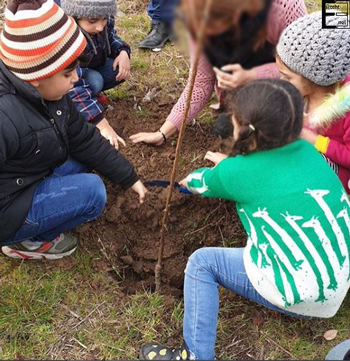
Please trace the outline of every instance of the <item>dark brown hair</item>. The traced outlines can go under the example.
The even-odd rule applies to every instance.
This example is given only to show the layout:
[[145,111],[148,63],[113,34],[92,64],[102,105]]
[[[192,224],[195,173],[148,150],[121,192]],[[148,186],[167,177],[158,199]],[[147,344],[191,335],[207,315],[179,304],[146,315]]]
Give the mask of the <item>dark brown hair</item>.
[[301,93],[291,84],[285,81],[277,79],[267,79],[263,80],[258,80],[229,93],[227,100],[227,106],[230,112],[240,126],[239,134],[233,145],[231,155],[246,154],[255,151],[274,149],[290,143],[298,139],[302,130],[303,122],[303,101]]

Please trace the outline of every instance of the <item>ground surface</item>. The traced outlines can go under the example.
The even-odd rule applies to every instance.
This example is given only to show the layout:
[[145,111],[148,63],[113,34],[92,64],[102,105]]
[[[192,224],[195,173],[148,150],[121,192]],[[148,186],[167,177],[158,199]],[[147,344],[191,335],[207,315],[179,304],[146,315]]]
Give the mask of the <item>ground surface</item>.
[[[154,269],[158,256],[159,237],[166,198],[168,190],[161,188],[150,188],[145,203],[140,205],[136,196],[133,192],[121,193],[119,188],[108,184],[109,198],[107,209],[98,221],[84,226],[78,229],[81,241],[88,247],[100,247],[102,243],[111,255],[110,259],[113,266],[123,269],[123,274],[125,291],[135,292],[144,289],[152,290],[154,285]],[[183,272],[188,256],[196,249],[203,246],[216,246],[233,239],[238,240],[245,240],[245,233],[236,215],[233,203],[206,199],[182,194],[175,192],[171,206],[164,252],[163,283],[168,286],[169,293],[178,295],[183,285]],[[128,110],[133,108],[133,101],[122,99],[114,104],[115,110],[108,112],[108,118],[112,120],[119,134],[129,135],[133,132],[153,130],[159,126],[159,118],[165,118],[169,108],[173,102],[171,98],[162,98],[160,94],[153,102],[148,104],[142,103],[144,116],[135,122],[135,115]],[[176,145],[170,141],[164,146],[155,148],[143,145],[129,146],[122,151],[133,163],[142,180],[169,179]],[[189,127],[182,154],[178,179],[182,179],[190,169],[196,169],[209,164],[203,160],[203,154],[217,143],[210,133],[210,126],[206,124]],[[96,239],[100,239],[100,244],[96,244]]]
[[[81,244],[75,255],[58,262],[18,262],[0,257],[0,359],[136,359],[141,343],[154,340],[177,346],[181,341],[183,307],[181,295],[183,272],[187,258],[195,249],[205,246],[243,246],[245,241],[245,234],[238,220],[232,203],[176,194],[172,202],[166,240],[163,276],[164,294],[155,294],[153,272],[157,257],[160,223],[165,203],[166,190],[152,189],[145,204],[140,206],[133,194],[126,193],[107,182],[108,204],[104,213],[98,220],[76,229]],[[323,359],[331,346],[349,337],[350,297],[332,320],[295,320],[264,309],[227,292],[222,292],[218,337],[217,357],[223,359]],[[188,58],[180,51],[184,45],[168,46],[160,53],[139,52],[135,46],[148,32],[148,19],[144,12],[144,1],[124,0],[120,2],[119,34],[133,46],[133,77],[128,83],[109,93],[112,104],[106,115],[118,132],[126,139],[135,132],[157,129],[164,120],[185,84],[188,68]],[[195,168],[210,165],[202,159],[206,151],[218,149],[219,145],[210,134],[211,111],[206,110],[186,132],[177,180]],[[122,151],[132,162],[143,180],[169,179],[175,148],[175,141],[171,141],[159,148],[129,144]],[[339,332],[334,340],[326,341],[322,335],[332,328]],[[157,95],[149,102],[143,100],[146,94],[153,90]],[[311,11],[320,7],[318,2],[308,1]]]

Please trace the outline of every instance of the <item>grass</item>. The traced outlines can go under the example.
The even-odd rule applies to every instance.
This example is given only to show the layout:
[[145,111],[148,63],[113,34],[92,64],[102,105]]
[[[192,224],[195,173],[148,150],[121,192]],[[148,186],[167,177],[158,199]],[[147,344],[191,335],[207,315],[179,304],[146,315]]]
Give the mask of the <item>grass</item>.
[[127,98],[130,96],[128,90],[127,85],[128,84],[124,83],[120,85],[119,86],[106,91],[105,92],[108,98],[113,101],[117,101],[118,99],[122,99]]
[[309,12],[312,12],[317,11],[322,9],[322,1],[318,0],[305,0],[305,3],[307,7]]
[[55,319],[55,307],[65,295],[65,289],[70,289],[68,279],[70,275],[59,272],[47,274],[41,273],[39,283],[36,276],[36,282],[33,282],[33,271],[30,266],[23,264],[9,272],[9,278],[2,276],[1,283],[0,310],[1,317],[0,320],[0,331],[1,339],[0,343],[1,353],[1,358],[13,358],[18,354],[22,354],[35,355],[42,352],[54,339],[55,331],[55,327],[51,320]]
[[[0,328],[0,359],[24,358],[29,359],[86,359],[90,358],[117,359],[134,359],[142,343],[156,340],[175,344],[180,342],[183,305],[181,301],[169,301],[165,296],[144,292],[129,296],[124,295],[110,277],[96,273],[91,266],[92,262],[99,255],[89,255],[79,250],[72,261],[74,268],[57,270],[49,262],[19,263],[1,259]],[[218,356],[222,359],[228,359],[243,352],[249,353],[249,347],[263,350],[263,358],[278,359],[288,358],[301,359],[322,359],[332,344],[349,337],[348,319],[350,309],[349,298],[336,316],[330,320],[293,320],[268,311],[261,307],[255,307],[238,297],[222,290],[221,311],[218,327]],[[335,328],[340,332],[337,339],[331,342],[325,341],[322,336],[325,331]]]
[[[72,260],[74,267],[66,270],[50,269],[53,265],[48,262],[19,263],[1,258],[0,328],[0,359],[14,359],[19,357],[27,359],[53,359],[57,358],[82,359],[94,357],[108,359],[133,359],[138,355],[136,351],[142,343],[156,339],[161,332],[164,340],[180,328],[182,307],[180,301],[170,312],[166,311],[164,296],[145,292],[126,297],[111,278],[95,272],[91,267],[92,260],[99,255],[89,255],[78,251]],[[170,328],[164,325],[164,315],[168,313]]]
[[[100,271],[96,264],[104,263],[98,251],[80,249],[59,268],[52,262],[17,262],[0,256],[0,359],[135,359],[143,342],[156,341],[176,345],[181,342],[183,310],[183,302],[162,295],[143,292],[126,296],[121,290],[113,273]],[[328,320],[294,320],[269,311],[222,290],[220,319],[218,325],[217,357],[221,359],[247,358],[274,359],[323,359],[332,346],[350,337],[349,327],[350,301],[349,296],[335,317]],[[123,0],[120,4],[120,10],[125,13],[118,19],[119,35],[131,43],[133,50],[133,75],[131,81],[108,93],[112,99],[131,98],[142,99],[149,89],[156,87],[161,89],[161,96],[172,94],[177,97],[185,84],[188,71],[188,57],[174,46],[168,44],[162,53],[139,51],[136,45],[148,33],[149,21],[142,1]],[[338,335],[335,340],[327,341],[322,336],[328,329],[338,329]],[[212,122],[211,110],[206,110],[197,118],[202,122]],[[307,5],[312,11],[320,8],[320,1],[307,0]],[[135,118],[142,119],[146,110],[132,110]],[[183,159],[183,166],[189,165],[192,159]],[[225,246],[237,244],[238,240],[233,240]]]

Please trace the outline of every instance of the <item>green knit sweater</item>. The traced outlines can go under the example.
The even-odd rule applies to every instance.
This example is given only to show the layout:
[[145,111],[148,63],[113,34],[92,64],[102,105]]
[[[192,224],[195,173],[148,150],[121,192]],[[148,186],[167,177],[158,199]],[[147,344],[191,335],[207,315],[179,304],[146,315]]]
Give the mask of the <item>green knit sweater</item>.
[[213,168],[203,168],[193,172],[186,178],[187,186],[192,192],[206,197],[221,198],[235,201],[239,216],[248,234],[248,238],[244,253],[244,264],[249,279],[255,288],[266,300],[279,307],[298,314],[319,317],[331,317],[336,314],[350,286],[350,204],[349,199],[336,175],[312,145],[301,139],[281,148],[228,158]]

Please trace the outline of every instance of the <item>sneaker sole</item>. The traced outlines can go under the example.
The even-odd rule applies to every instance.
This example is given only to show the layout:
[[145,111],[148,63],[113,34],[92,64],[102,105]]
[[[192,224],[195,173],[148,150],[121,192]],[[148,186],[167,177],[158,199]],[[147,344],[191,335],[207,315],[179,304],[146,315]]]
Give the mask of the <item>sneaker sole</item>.
[[143,354],[142,349],[142,347],[139,353],[139,360],[146,360],[146,356]]
[[6,256],[17,259],[36,260],[42,259],[44,258],[48,260],[56,260],[70,255],[75,251],[77,247],[76,247],[69,251],[64,253],[56,254],[48,254],[32,252],[29,252],[14,250],[9,247],[5,246],[3,248],[2,246],[2,251]]

